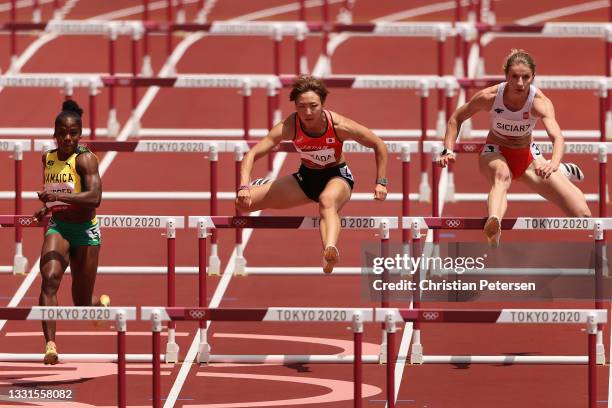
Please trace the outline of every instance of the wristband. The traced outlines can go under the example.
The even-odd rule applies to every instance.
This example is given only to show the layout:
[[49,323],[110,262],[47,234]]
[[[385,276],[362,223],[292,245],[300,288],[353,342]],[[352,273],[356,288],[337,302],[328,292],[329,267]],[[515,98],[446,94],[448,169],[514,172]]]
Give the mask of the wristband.
[[249,188],[249,185],[241,185],[238,187],[238,191],[245,190],[249,190],[250,186]]
[[389,181],[388,180],[387,178],[383,177],[376,179],[376,184],[382,185],[383,186],[387,186]]
[[441,153],[441,156],[450,155],[454,155],[454,152],[449,150],[450,149],[444,148]]

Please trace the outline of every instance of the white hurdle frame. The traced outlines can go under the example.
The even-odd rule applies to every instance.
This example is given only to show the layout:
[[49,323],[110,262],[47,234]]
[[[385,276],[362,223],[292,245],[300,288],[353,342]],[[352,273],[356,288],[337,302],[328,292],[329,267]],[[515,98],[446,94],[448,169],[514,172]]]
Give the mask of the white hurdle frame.
[[[604,231],[612,229],[612,218],[562,218],[556,217],[538,218],[523,217],[519,218],[507,218],[502,221],[502,230],[580,230],[593,232],[596,248],[602,252],[605,247]],[[449,230],[471,230],[483,228],[486,218],[450,217],[402,217],[402,228],[412,230],[413,244],[419,244],[421,237],[420,229]],[[410,358],[411,363],[416,364],[424,363],[428,358],[430,362],[501,363],[507,362],[507,356],[481,356],[475,359],[470,356],[435,356],[427,357],[423,355],[420,327],[415,323],[412,350]],[[583,361],[576,357],[566,356],[523,356],[514,360],[514,362],[532,364],[552,362],[557,363],[563,362],[569,364],[582,363]],[[597,329],[596,354],[596,363],[601,365],[606,363],[605,347],[603,343],[603,332],[600,324]],[[415,310],[420,307],[420,294],[418,290],[415,295]],[[604,309],[603,303],[601,299],[595,299],[596,309]],[[414,279],[421,280],[420,273],[418,269]]]

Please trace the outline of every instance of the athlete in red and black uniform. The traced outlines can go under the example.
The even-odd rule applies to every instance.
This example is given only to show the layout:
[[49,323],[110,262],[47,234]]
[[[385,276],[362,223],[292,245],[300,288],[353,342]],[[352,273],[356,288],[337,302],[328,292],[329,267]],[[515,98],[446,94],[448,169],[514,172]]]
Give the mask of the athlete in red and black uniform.
[[[345,161],[342,147],[344,140],[354,140],[361,144],[374,150],[376,161],[376,176],[374,180],[374,200],[385,200],[387,193],[386,186],[388,182],[386,178],[387,150],[383,141],[367,128],[347,118],[323,108],[328,92],[323,81],[310,76],[302,76],[295,81],[289,99],[295,103],[296,111],[271,129],[269,133],[244,156],[241,168],[241,185],[237,193],[236,205],[241,212],[252,212],[267,208],[278,209],[290,208],[314,201],[319,203],[320,220],[320,230],[323,247],[323,268],[325,273],[330,273],[338,261],[339,253],[336,246],[341,227],[338,212],[350,198],[354,182],[353,177]],[[282,141],[292,141],[300,154],[301,166],[297,172],[262,185],[251,185],[250,180],[254,161],[264,156]]]

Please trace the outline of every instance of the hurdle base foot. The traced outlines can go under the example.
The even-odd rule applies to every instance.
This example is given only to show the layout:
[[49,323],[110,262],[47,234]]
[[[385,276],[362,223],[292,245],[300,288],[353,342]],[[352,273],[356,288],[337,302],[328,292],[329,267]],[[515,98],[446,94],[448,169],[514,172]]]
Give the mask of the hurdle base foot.
[[178,344],[177,344],[173,342],[168,342],[166,346],[165,360],[165,364],[166,363],[174,364],[178,362],[179,348]]
[[141,71],[141,76],[146,77],[152,77],[153,75],[153,70],[150,55],[146,55],[143,57]]
[[209,258],[208,273],[209,276],[220,276],[220,265],[221,265],[219,257],[215,255],[211,255]]
[[26,257],[22,255],[15,255],[14,257],[13,270],[13,275],[25,275],[28,265],[28,261]]
[[207,343],[200,343],[197,355],[197,362],[200,364],[208,364],[210,361],[210,356],[211,348],[209,344]]
[[446,118],[446,114],[444,110],[440,110],[437,115],[436,126],[436,137],[440,139],[443,139],[446,128],[447,123]]
[[596,364],[599,365],[605,365],[606,363],[606,357],[605,348],[603,344],[597,344],[596,347]]
[[386,345],[382,345],[381,348],[381,350],[378,356],[378,360],[379,364],[386,364],[387,362],[387,355],[385,349],[386,349]]
[[410,364],[419,365],[423,364],[423,348],[421,344],[413,344],[412,346],[410,358]]
[[455,188],[454,177],[454,173],[448,172],[448,181],[446,193],[444,198],[446,203],[447,202],[456,202],[457,200],[455,194],[456,190]]
[[465,76],[463,70],[463,63],[461,57],[460,57],[455,58],[455,59],[453,71],[453,75],[457,77],[461,77]]
[[237,256],[235,262],[234,275],[237,276],[245,276],[247,275],[246,268],[246,260],[245,258],[241,256]]
[[120,126],[119,122],[118,122],[116,113],[116,109],[110,109],[108,114],[107,129],[107,136],[110,137],[115,137],[119,134]]
[[41,9],[39,8],[37,8],[33,10],[32,18],[32,22],[35,23],[40,23],[42,20],[42,16]]
[[176,23],[179,24],[184,24],[186,21],[186,14],[184,9],[180,10],[179,10],[176,15]]
[[428,182],[427,177],[427,173],[424,173],[421,178],[421,182],[419,188],[419,202],[431,202],[431,189]]

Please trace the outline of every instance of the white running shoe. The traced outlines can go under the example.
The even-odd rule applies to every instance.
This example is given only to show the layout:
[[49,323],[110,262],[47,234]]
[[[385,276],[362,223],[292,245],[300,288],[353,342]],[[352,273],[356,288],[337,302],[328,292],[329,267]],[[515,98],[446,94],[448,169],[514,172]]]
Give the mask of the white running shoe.
[[559,170],[571,181],[579,183],[583,181],[585,176],[583,172],[577,164],[571,163],[560,163]]

